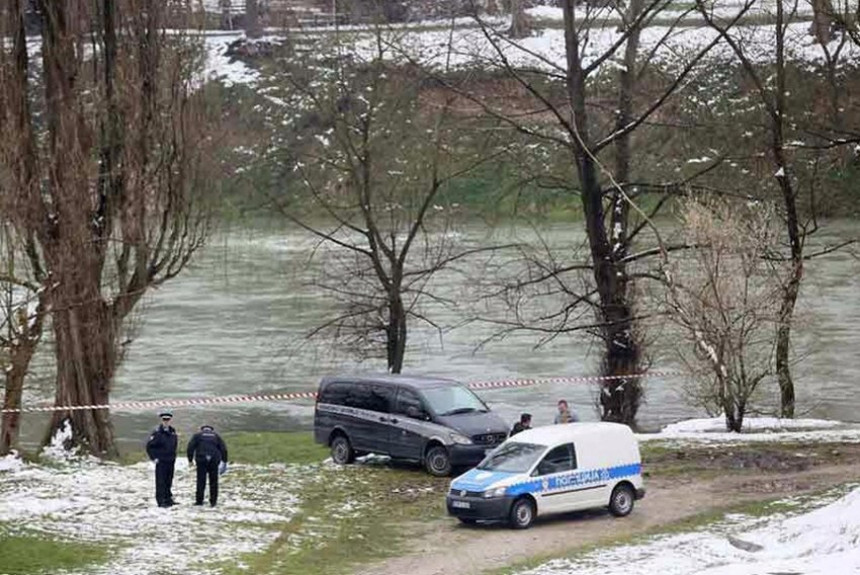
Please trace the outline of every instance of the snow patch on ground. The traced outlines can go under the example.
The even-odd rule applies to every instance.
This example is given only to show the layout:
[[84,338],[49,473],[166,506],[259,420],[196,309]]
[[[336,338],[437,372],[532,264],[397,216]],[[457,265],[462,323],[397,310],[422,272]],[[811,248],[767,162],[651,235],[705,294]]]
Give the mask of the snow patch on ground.
[[25,463],[20,458],[18,453],[14,450],[9,454],[0,458],[0,472],[17,472],[24,468]]
[[[768,417],[744,419],[744,430],[751,432],[764,432],[801,430],[826,429],[842,426],[841,422],[829,420],[811,419],[785,419]],[[726,427],[724,418],[718,417],[716,418],[693,419],[671,424],[663,428],[662,432],[666,434],[695,432],[702,433],[724,432]]]
[[260,78],[260,74],[241,60],[233,58],[227,55],[229,45],[244,37],[244,33],[235,33],[229,34],[217,33],[204,36],[206,58],[203,76],[206,81],[220,80],[227,87],[240,84],[251,86],[256,85]]
[[708,443],[763,442],[802,442],[809,441],[832,442],[860,442],[860,427],[836,421],[811,419],[745,418],[744,423],[744,432],[739,434],[726,431],[725,420],[721,417],[716,418],[687,420],[666,426],[659,433],[637,434],[638,441],[655,441],[660,440]]
[[242,553],[263,551],[280,533],[279,525],[291,520],[298,509],[298,491],[314,472],[314,467],[230,465],[230,472],[222,477],[218,508],[193,506],[195,474],[184,459],[177,461],[173,490],[179,505],[169,509],[157,508],[154,499],[154,472],[150,462],[125,466],[84,458],[55,461],[49,465],[27,464],[7,457],[0,460],[0,484],[0,520],[7,532],[36,531],[58,539],[100,542],[117,546],[118,551],[109,563],[85,572],[97,574],[149,575],[156,564],[170,557],[172,573],[215,573]]
[[[800,575],[846,575],[860,573],[860,487],[833,501],[833,495],[825,496],[812,504],[830,503],[822,507],[791,518],[778,514],[765,519],[734,515],[722,522],[691,533],[656,537],[645,543],[600,550],[574,560],[554,560],[534,569],[520,573],[524,575],[683,575],[760,575],[770,573],[780,573]],[[746,551],[728,541],[730,537],[761,547],[758,551]]]

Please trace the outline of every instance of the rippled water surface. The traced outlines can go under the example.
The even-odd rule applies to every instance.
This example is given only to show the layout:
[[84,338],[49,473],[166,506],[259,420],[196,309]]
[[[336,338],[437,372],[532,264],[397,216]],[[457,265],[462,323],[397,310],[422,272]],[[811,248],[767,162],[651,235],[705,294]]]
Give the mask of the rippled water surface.
[[[117,377],[112,401],[180,398],[313,389],[322,375],[347,371],[383,371],[383,362],[356,363],[348,357],[304,342],[305,333],[331,315],[331,302],[310,284],[317,262],[326,260],[323,253],[310,260],[316,246],[303,232],[262,228],[222,231],[188,270],[150,295],[144,304],[133,341]],[[800,409],[805,415],[860,421],[860,357],[857,327],[860,322],[860,262],[845,251],[810,261],[799,311],[795,345],[799,363],[795,369]],[[583,337],[561,337],[538,348],[535,335],[519,334],[478,347],[493,331],[492,326],[473,324],[446,332],[442,337],[432,328],[413,326],[404,372],[430,373],[469,381],[597,374],[599,348]],[[312,404],[274,402],[176,409],[176,423],[185,434],[206,421],[226,429],[260,429],[283,430],[308,427],[312,417]],[[557,398],[569,398],[584,419],[596,419],[593,385],[556,383],[514,390],[482,391],[481,396],[511,422],[521,410],[533,413],[537,424],[550,421]],[[641,426],[651,428],[702,412],[683,403],[679,393],[682,376],[647,379],[647,398],[640,415]],[[450,273],[438,278],[436,291],[461,304],[458,309],[433,309],[433,317],[441,326],[455,326],[474,309],[469,286],[462,274]],[[154,413],[118,411],[113,414],[118,434],[127,445],[142,441],[148,429],[156,423]],[[659,328],[651,333],[653,369],[677,369],[679,365],[670,338]],[[831,223],[828,236],[816,240],[857,235],[858,223],[848,221]],[[476,226],[465,233],[471,243],[502,242]],[[562,225],[544,231],[555,243],[564,242],[571,232]],[[501,236],[528,236],[527,230],[507,229]],[[29,416],[30,436],[35,433],[39,417]]]

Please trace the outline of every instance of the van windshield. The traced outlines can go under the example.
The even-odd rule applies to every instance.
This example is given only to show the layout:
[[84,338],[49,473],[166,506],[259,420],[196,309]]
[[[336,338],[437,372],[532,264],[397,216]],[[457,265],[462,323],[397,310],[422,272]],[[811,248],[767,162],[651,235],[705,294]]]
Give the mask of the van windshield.
[[472,392],[467,388],[457,385],[423,388],[421,392],[432,411],[438,415],[443,416],[477,412],[485,413],[489,411],[486,405]]
[[516,473],[523,473],[529,470],[534,464],[546,448],[546,446],[534,444],[511,442],[502,445],[487,456],[476,468],[483,470]]

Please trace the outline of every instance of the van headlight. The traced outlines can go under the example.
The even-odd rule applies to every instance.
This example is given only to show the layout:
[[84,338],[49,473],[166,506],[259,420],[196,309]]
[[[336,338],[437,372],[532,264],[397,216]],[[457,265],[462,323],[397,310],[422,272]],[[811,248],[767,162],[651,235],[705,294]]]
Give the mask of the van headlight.
[[465,445],[469,445],[473,443],[471,439],[464,435],[454,432],[450,433],[450,438],[453,443],[458,444]]
[[494,488],[483,492],[483,498],[493,498],[502,497],[505,495],[506,487],[497,487],[499,488]]

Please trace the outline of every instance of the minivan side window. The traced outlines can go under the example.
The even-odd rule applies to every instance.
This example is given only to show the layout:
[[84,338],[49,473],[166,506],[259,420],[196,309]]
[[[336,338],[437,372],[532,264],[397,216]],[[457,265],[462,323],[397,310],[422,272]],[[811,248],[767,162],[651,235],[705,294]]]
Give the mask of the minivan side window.
[[573,444],[565,444],[554,448],[545,456],[536,469],[536,475],[545,475],[562,472],[575,470],[577,466],[575,449]]
[[319,401],[323,403],[338,405],[345,405],[349,384],[342,382],[333,382],[324,387],[320,396]]
[[390,413],[393,402],[393,391],[390,386],[382,385],[371,385],[370,388],[369,406],[365,408],[378,412],[385,413]]
[[394,413],[395,413],[412,417],[416,414],[422,414],[426,416],[426,412],[418,395],[412,391],[408,389],[401,388],[398,392]]
[[352,383],[347,385],[346,395],[344,405],[351,407],[385,413],[389,413],[390,405],[389,395],[383,387],[364,383]]

